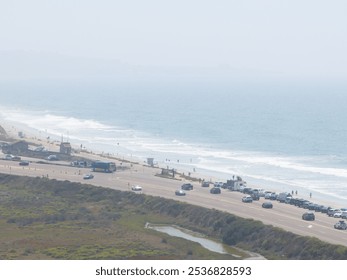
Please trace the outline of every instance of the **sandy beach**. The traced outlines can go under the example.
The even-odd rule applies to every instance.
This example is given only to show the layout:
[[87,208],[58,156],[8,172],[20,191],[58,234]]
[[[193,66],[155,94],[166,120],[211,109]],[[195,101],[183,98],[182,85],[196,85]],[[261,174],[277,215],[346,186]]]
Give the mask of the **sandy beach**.
[[[81,146],[75,143],[71,142],[71,146],[74,151],[72,155],[78,156],[92,160],[110,160],[115,162],[119,166],[133,170],[141,169],[146,172],[150,169],[149,175],[152,176],[153,172],[153,167],[148,168],[148,163],[135,156],[128,156],[105,153],[102,151],[96,151],[84,146],[81,150]],[[23,140],[38,146],[44,146],[48,150],[54,152],[59,152],[59,147],[62,139],[55,139],[51,137],[47,138],[48,137],[43,138],[43,133],[33,130],[29,130],[25,127],[18,124],[2,121],[0,124],[8,134],[9,138],[15,139],[17,141]],[[206,180],[214,182],[222,180],[220,178],[209,176],[200,172],[186,169],[177,170],[176,179],[183,181],[191,175],[192,180]],[[161,168],[167,169],[167,165],[161,165],[155,164],[155,173],[160,172]],[[19,133],[23,135],[23,137],[18,137]]]
[[[90,180],[83,179],[83,175],[91,172],[90,168],[71,167],[70,162],[61,161],[41,163],[35,158],[22,158],[31,161],[30,166],[19,166],[17,161],[0,160],[0,173],[38,177],[45,177],[50,179],[65,180],[84,183],[126,191],[131,191],[131,187],[139,184],[142,188],[141,193],[185,202],[232,213],[241,217],[259,220],[266,224],[277,226],[301,235],[313,236],[334,244],[347,245],[347,238],[344,232],[335,230],[332,226],[337,220],[322,213],[317,213],[315,223],[304,221],[300,217],[305,210],[275,201],[271,213],[261,207],[264,198],[249,204],[242,203],[241,199],[244,194],[223,189],[221,195],[211,195],[208,188],[202,188],[198,178],[204,179],[204,175],[194,178],[183,177],[184,170],[179,170],[174,178],[165,178],[158,176],[161,172],[161,167],[152,167],[142,162],[137,162],[133,159],[119,159],[87,150],[79,151],[79,147],[72,144],[77,151],[77,155],[93,160],[114,161],[119,169],[113,173],[104,173],[94,172],[94,178]],[[43,145],[48,149],[56,152],[59,148],[59,142],[51,139],[41,139],[27,131],[23,131],[13,124],[2,124],[9,136],[18,140],[18,132],[24,132],[24,137],[19,139],[38,145]],[[187,196],[176,196],[175,191],[179,189],[182,184],[187,182],[192,183],[194,187],[193,191],[187,191]],[[336,207],[342,207],[326,201],[317,201],[313,199],[310,201]]]
[[[110,160],[115,162],[117,166],[120,166],[131,171],[133,170],[137,171],[142,170],[150,176],[153,176],[153,173],[160,173],[160,169],[166,169],[168,165],[161,163],[154,166],[156,168],[149,167],[147,163],[134,155],[130,157],[128,156],[105,153],[102,151],[98,151],[85,147],[81,148],[79,144],[71,142],[72,149],[75,151],[73,155],[78,156],[92,160]],[[34,130],[28,130],[28,128],[20,124],[7,122],[2,120],[0,124],[4,129],[10,138],[18,140],[23,140],[38,146],[43,146],[48,150],[54,152],[59,152],[59,148],[62,139],[57,139],[50,136],[46,137],[46,133]],[[184,167],[178,166],[182,169],[177,169],[176,179],[182,181],[195,181],[202,180],[214,182],[225,181],[220,178],[205,174],[199,170],[184,169]],[[298,192],[296,196],[310,200],[315,203],[326,205],[338,208],[347,207],[342,202],[322,196],[314,196],[310,197],[310,193],[299,188],[297,188]],[[273,187],[264,189],[278,193],[285,191],[291,192],[288,190],[284,190],[280,187]],[[258,186],[248,182],[247,185],[249,187],[258,188]],[[20,133],[24,137],[19,137]],[[127,181],[131,181],[130,177]],[[291,191],[295,194],[295,190]]]

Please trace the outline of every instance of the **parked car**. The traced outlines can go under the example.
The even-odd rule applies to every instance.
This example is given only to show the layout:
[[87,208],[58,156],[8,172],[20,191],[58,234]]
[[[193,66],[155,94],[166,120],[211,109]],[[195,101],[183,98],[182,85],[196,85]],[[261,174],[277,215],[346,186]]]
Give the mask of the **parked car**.
[[181,188],[183,190],[193,190],[193,185],[190,183],[186,183],[182,185]]
[[326,206],[322,206],[324,207],[321,207],[320,212],[325,213],[327,213],[330,208]]
[[333,215],[334,218],[341,218],[342,212],[343,211],[336,211]]
[[210,193],[213,194],[220,194],[221,192],[221,188],[218,187],[214,187],[210,189]]
[[83,177],[83,179],[93,179],[94,177],[94,175],[92,174],[85,174]]
[[292,197],[292,195],[290,193],[286,192],[281,192],[283,193],[279,193],[277,197],[277,200],[282,203],[284,203],[288,197]]
[[253,200],[251,196],[250,195],[246,195],[248,196],[244,196],[242,199],[242,202],[246,203],[250,203],[254,201]]
[[259,194],[257,193],[259,192],[253,192],[251,195],[252,199],[255,200],[259,200],[260,198]]
[[59,159],[58,158],[57,155],[49,155],[47,158],[47,160],[51,161],[55,161]]
[[14,156],[10,154],[6,154],[4,158],[6,160],[13,160]]
[[307,201],[305,203],[304,201],[300,207],[304,209],[309,209],[312,204],[311,202]]
[[217,187],[222,188],[224,184],[223,182],[215,182],[214,185],[214,187]]
[[253,189],[249,187],[244,187],[242,191],[244,194],[249,194],[250,195],[252,193]]
[[335,213],[341,211],[339,209],[331,208],[330,208],[327,213],[327,215],[331,217],[334,216]]
[[204,181],[203,181],[201,185],[203,187],[209,187],[210,186],[210,182]]
[[87,167],[87,162],[85,161],[73,161],[72,163],[71,161],[71,166],[80,167],[82,168]]
[[258,194],[260,198],[261,197],[264,197],[265,195],[265,190],[261,188],[254,188],[252,192]]
[[311,203],[308,208],[309,210],[313,210],[316,211],[316,210],[319,205],[314,203]]
[[334,227],[336,229],[342,230],[346,230],[347,229],[347,225],[345,221],[343,220],[341,220],[335,224]]
[[303,208],[303,205],[307,203],[309,203],[309,201],[301,198],[296,198],[298,199],[294,199],[294,201],[293,201],[295,206],[300,207],[298,208]]
[[35,148],[34,151],[37,152],[41,152],[45,150],[44,146],[39,146]]
[[328,209],[323,205],[319,205],[317,203],[314,210],[317,212],[322,212],[326,210],[324,209]]
[[186,194],[184,190],[176,190],[175,193],[175,195],[180,196],[185,196]]
[[22,166],[28,166],[29,165],[29,161],[23,160],[19,162],[19,165]]
[[347,211],[343,211],[341,215],[342,220],[343,219],[347,219]]
[[303,221],[304,220],[313,221],[315,220],[315,214],[312,212],[305,212],[302,216]]
[[264,198],[266,199],[270,199],[271,193],[269,192],[265,192]]
[[132,186],[131,190],[132,188],[132,191],[142,191],[142,187],[138,185],[133,185],[135,186]]
[[265,202],[262,204],[262,208],[266,208],[270,209],[274,207],[273,206],[272,202]]
[[276,200],[277,198],[277,194],[273,192],[269,193],[271,192],[266,192],[264,197],[265,199]]

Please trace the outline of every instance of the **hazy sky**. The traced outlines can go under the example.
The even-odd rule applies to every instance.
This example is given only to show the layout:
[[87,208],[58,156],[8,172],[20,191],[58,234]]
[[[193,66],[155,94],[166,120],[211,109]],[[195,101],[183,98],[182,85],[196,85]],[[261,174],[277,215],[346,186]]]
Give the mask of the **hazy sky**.
[[[9,51],[25,51],[26,55],[42,56],[60,55],[92,59],[97,64],[103,61],[153,69],[200,69],[230,75],[237,72],[243,75],[301,79],[347,80],[347,0],[208,0],[177,0],[173,1],[157,0],[54,0],[0,0],[0,54],[9,55]],[[11,58],[9,64],[16,66],[18,62]]]

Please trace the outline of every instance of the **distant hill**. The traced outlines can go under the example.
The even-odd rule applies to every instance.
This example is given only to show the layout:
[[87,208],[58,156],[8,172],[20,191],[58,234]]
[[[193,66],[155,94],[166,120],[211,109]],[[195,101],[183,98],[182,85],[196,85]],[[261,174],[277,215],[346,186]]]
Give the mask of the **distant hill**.
[[4,128],[0,125],[0,141],[3,141],[8,140],[8,137],[7,133]]

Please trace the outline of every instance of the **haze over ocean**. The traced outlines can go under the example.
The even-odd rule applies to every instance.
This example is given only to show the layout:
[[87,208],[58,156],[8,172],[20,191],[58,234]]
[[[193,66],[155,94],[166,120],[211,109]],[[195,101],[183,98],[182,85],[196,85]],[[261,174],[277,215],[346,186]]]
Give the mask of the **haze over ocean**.
[[256,0],[242,1],[220,0],[216,2],[206,1],[168,1],[149,0],[118,1],[104,0],[101,4],[91,0],[29,1],[18,0],[2,3],[0,10],[0,118],[20,122],[41,131],[41,135],[53,134],[59,140],[64,133],[73,142],[91,149],[127,156],[153,157],[161,164],[206,173],[210,176],[226,180],[234,174],[242,175],[250,184],[287,191],[298,190],[303,197],[328,198],[347,206],[347,153],[345,147],[347,132],[346,116],[347,110],[346,1],[297,1]]
[[210,82],[201,83],[187,82],[176,83],[172,82],[158,83],[148,81],[136,83],[67,83],[48,82],[42,83],[26,82],[18,84],[9,82],[1,82],[1,96],[0,119],[16,122],[39,131],[42,136],[49,135],[60,141],[62,135],[76,145],[84,144],[87,148],[127,157],[131,156],[144,160],[148,157],[153,157],[163,167],[167,166],[186,170],[194,174],[194,170],[202,174],[223,180],[229,179],[233,175],[241,175],[250,185],[281,191],[297,190],[302,197],[308,198],[311,191],[314,197],[347,206],[347,153],[345,146],[347,139],[347,104],[346,87],[339,85],[290,85],[283,83],[256,83],[250,84],[234,83],[222,84]]

